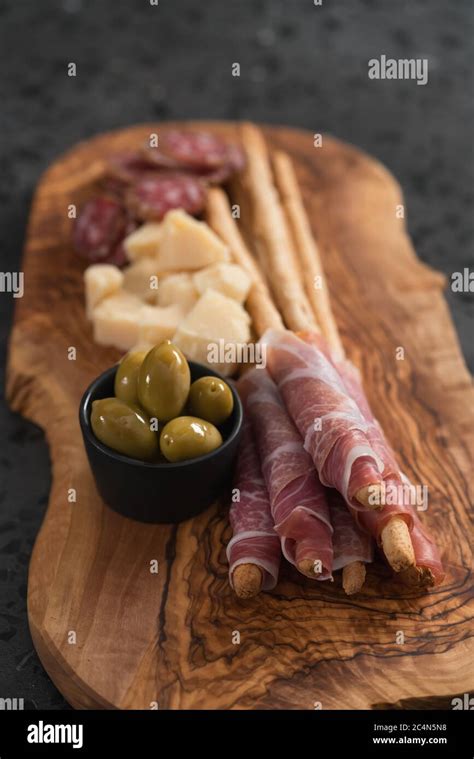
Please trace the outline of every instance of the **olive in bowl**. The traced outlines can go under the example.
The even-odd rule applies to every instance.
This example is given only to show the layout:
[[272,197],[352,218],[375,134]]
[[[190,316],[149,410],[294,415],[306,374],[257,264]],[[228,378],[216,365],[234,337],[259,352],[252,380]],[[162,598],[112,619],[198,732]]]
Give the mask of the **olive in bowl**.
[[[99,376],[85,392],[80,403],[79,419],[85,447],[89,462],[99,493],[107,505],[124,516],[147,523],[177,523],[195,516],[203,511],[216,501],[230,482],[241,432],[243,414],[241,401],[232,387],[233,411],[226,421],[218,427],[223,443],[209,452],[194,458],[173,463],[166,461],[144,461],[121,453],[100,441],[94,433],[91,421],[93,401],[113,398],[115,378],[118,368],[114,366]],[[206,366],[189,361],[191,383],[204,376],[221,377]],[[160,433],[166,425],[160,424]]]
[[222,380],[213,376],[206,376],[200,378],[193,382],[190,388],[188,399],[188,405],[190,413],[215,425],[220,425],[229,417],[233,409],[233,394],[228,384]]

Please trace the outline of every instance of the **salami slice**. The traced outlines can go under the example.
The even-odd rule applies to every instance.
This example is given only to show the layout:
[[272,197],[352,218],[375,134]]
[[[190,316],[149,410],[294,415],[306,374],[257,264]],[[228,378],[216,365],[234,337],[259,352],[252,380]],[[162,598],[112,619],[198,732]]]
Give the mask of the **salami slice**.
[[154,175],[154,168],[139,151],[122,153],[111,156],[107,161],[106,168],[106,174],[108,178],[113,179],[124,184],[131,184],[145,177]]
[[198,214],[203,210],[206,199],[206,188],[198,178],[184,174],[172,174],[172,175],[144,177],[133,184],[126,194],[126,203],[131,212],[143,221],[154,220],[161,220],[169,210],[180,208],[192,215]]
[[[301,437],[288,415],[274,383],[265,369],[255,368],[245,374],[238,384],[239,392],[254,429],[263,476],[267,487],[276,531],[280,537],[283,554],[287,560],[301,570],[303,561],[309,560],[310,569],[304,572],[314,579],[325,580],[332,577],[333,548],[332,543],[332,530],[325,490],[318,478],[310,455],[305,451]],[[312,569],[318,565],[317,577]]]
[[[178,160],[164,153],[162,149],[146,147],[141,152],[141,163],[147,167],[148,171],[151,169],[163,171],[170,170],[177,171],[182,170],[199,176],[206,184],[219,185],[226,183],[234,173],[243,170],[245,163],[245,155],[238,145],[225,145],[225,150],[222,154],[222,161],[209,161],[196,157],[191,161],[183,156]],[[139,169],[140,164],[132,161],[131,166],[132,171]]]
[[75,222],[73,233],[73,241],[76,252],[83,258],[91,263],[106,262],[125,234],[127,223],[127,213],[121,203],[109,197],[99,196],[92,199],[85,204]]
[[263,575],[262,590],[270,590],[277,584],[281,556],[280,541],[275,531],[268,495],[261,471],[258,455],[249,420],[245,417],[234,479],[234,488],[239,492],[239,501],[232,502],[229,515],[233,534],[226,551],[229,565],[229,581],[233,588],[233,574],[237,566],[244,564],[253,564],[259,566]]
[[215,135],[207,132],[196,131],[170,130],[161,138],[159,152],[172,159],[182,166],[211,169],[222,165],[228,162],[228,149],[226,143]]

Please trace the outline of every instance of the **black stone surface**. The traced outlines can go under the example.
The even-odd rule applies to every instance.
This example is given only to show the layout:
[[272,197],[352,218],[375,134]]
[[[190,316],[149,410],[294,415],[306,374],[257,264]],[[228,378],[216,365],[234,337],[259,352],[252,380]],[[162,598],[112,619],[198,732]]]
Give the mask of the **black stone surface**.
[[[241,118],[306,127],[315,131],[327,131],[358,145],[382,160],[397,177],[405,191],[409,229],[421,259],[449,274],[472,264],[472,75],[471,71],[474,7],[470,0],[324,0],[320,8],[310,0],[240,0],[160,0],[156,8],[147,0],[11,0],[0,2],[2,148],[0,196],[1,270],[17,272],[32,192],[41,173],[56,156],[79,140],[108,129],[154,119]],[[0,697],[24,698],[28,708],[68,708],[46,675],[32,647],[26,616],[26,587],[29,556],[46,507],[50,482],[48,452],[41,431],[2,407],[0,411],[1,446],[0,465]],[[429,83],[421,87],[413,81],[368,81],[368,60],[383,54],[397,58],[426,57],[429,61]],[[469,366],[474,367],[472,295],[447,292],[447,296]],[[0,316],[2,376],[13,302],[11,295],[0,293]],[[77,78],[67,77],[67,63],[76,62]],[[231,64],[240,62],[241,77],[231,77]]]

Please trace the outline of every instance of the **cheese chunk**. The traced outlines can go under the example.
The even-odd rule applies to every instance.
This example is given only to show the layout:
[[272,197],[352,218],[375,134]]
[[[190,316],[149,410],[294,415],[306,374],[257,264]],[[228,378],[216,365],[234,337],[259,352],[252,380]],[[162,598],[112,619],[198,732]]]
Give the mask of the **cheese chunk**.
[[155,345],[163,341],[172,337],[185,315],[185,312],[181,306],[177,305],[171,305],[164,307],[144,305],[141,310],[138,334],[139,343]]
[[92,318],[93,309],[105,298],[115,293],[122,287],[123,279],[123,275],[120,269],[114,265],[106,264],[93,264],[86,269],[84,273],[86,312],[88,319]]
[[148,257],[156,257],[162,233],[162,224],[158,222],[150,222],[143,225],[126,237],[124,241],[125,252],[129,260],[133,262]]
[[123,270],[123,289],[136,295],[145,301],[151,302],[155,301],[158,293],[159,285],[155,258],[143,258],[130,265]]
[[179,274],[171,274],[160,277],[157,297],[156,301],[159,306],[168,306],[176,304],[182,307],[186,312],[191,309],[198,299],[199,295],[191,274],[187,273],[181,273]]
[[201,294],[211,288],[241,303],[246,300],[251,284],[251,279],[245,270],[237,264],[231,263],[217,263],[203,269],[194,274],[194,282],[197,289]]
[[139,341],[139,328],[141,312],[144,307],[143,303],[136,295],[120,291],[104,300],[94,308],[92,317],[93,325],[94,341],[101,345],[112,345],[126,352]]
[[172,210],[167,213],[163,222],[162,235],[158,253],[157,260],[160,272],[173,271],[194,270],[202,268],[216,262],[230,261],[229,249],[211,229],[206,223],[197,220],[181,210]]
[[250,317],[242,306],[234,300],[212,289],[208,289],[201,297],[181,323],[172,339],[188,358],[208,365],[212,368],[227,376],[233,373],[237,367],[237,362],[232,356],[232,348],[238,344],[248,343],[250,339]]

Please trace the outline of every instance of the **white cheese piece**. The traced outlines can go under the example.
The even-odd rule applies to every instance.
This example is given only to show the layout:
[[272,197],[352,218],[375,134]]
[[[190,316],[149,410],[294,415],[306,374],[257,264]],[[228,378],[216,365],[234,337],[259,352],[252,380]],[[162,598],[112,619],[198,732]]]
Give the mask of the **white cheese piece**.
[[118,291],[122,287],[123,279],[123,274],[119,268],[110,264],[93,264],[85,270],[84,275],[86,310],[87,318],[92,319],[93,310],[102,300]]
[[237,363],[232,356],[233,349],[237,344],[248,343],[250,339],[250,317],[242,306],[234,300],[209,288],[202,296],[181,323],[171,341],[178,346],[189,359],[205,364],[227,376],[233,373],[237,367]]
[[242,304],[246,300],[251,284],[251,279],[245,270],[237,264],[231,263],[217,263],[203,269],[194,274],[194,282],[198,290],[201,294],[210,288],[216,290]]
[[172,210],[166,214],[162,227],[162,235],[157,258],[160,272],[171,271],[196,270],[217,262],[230,260],[229,249],[211,229],[205,222],[198,221],[181,210]]
[[144,304],[137,296],[123,291],[119,291],[102,301],[94,308],[92,316],[94,341],[101,345],[112,345],[123,351],[127,351],[139,341],[139,327],[141,314]]
[[145,301],[151,302],[155,301],[158,293],[159,285],[156,262],[154,258],[143,258],[123,269],[123,289],[136,295]]
[[182,307],[186,312],[191,309],[198,299],[199,295],[191,274],[187,273],[182,273],[178,274],[171,274],[160,277],[156,302],[160,306],[168,306],[176,304]]
[[158,248],[160,243],[162,231],[162,224],[159,222],[150,222],[143,225],[126,237],[124,241],[125,252],[129,260],[133,262],[148,257],[156,257],[158,253]]
[[155,345],[167,339],[171,339],[185,315],[185,312],[181,306],[177,305],[171,305],[164,307],[145,305],[141,309],[138,333],[138,341],[143,344],[148,344]]

